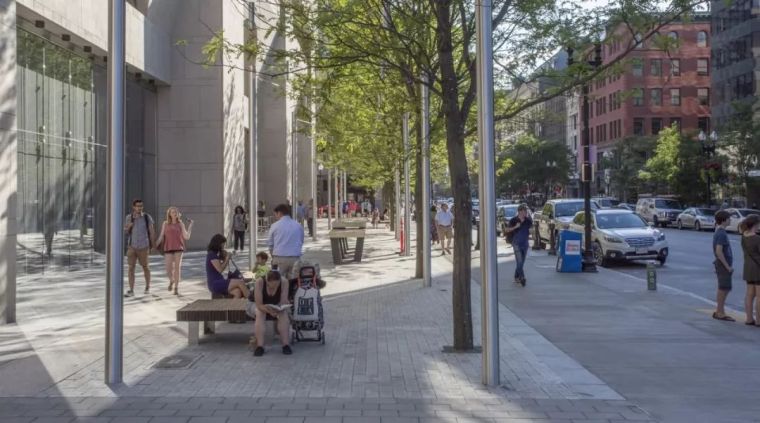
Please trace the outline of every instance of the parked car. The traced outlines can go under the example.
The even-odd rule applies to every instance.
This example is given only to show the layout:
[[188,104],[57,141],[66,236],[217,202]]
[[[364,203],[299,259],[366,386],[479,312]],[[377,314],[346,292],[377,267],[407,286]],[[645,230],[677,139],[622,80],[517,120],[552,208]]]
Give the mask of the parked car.
[[663,197],[650,197],[639,199],[636,206],[636,213],[647,221],[652,223],[656,226],[666,227],[670,224],[676,223],[678,216],[683,210],[681,204],[675,199]]
[[620,204],[620,201],[616,199],[609,197],[596,197],[592,199],[597,202],[598,205],[602,208],[611,208],[615,207]]
[[[669,252],[668,244],[664,233],[657,229],[649,226],[645,220],[631,211],[615,209],[604,209],[592,211],[592,249],[597,265],[606,266],[610,260],[646,260],[657,259],[662,265],[666,262]],[[584,212],[580,211],[575,216],[570,226],[570,230],[584,234]]]
[[688,227],[693,228],[698,231],[705,229],[715,229],[715,220],[714,216],[717,211],[706,208],[698,208],[694,207],[692,208],[688,208],[678,215],[676,224],[679,230]]
[[[559,231],[568,228],[576,213],[584,209],[584,199],[554,199],[546,202],[541,211],[534,213],[533,218],[534,224],[537,225],[542,247],[551,240],[551,234],[550,225],[554,223],[554,231],[555,239],[558,239]],[[599,205],[595,200],[591,200],[591,210],[600,209]]]
[[748,216],[752,214],[760,215],[760,210],[751,209],[735,208],[729,208],[725,210],[730,214],[730,222],[726,230],[728,231],[739,232],[738,228],[742,221]]
[[612,208],[626,210],[635,212],[636,210],[636,204],[630,203],[622,203],[622,202]]
[[516,216],[519,205],[515,204],[511,204],[507,205],[497,206],[497,235],[503,234],[508,226],[509,220]]

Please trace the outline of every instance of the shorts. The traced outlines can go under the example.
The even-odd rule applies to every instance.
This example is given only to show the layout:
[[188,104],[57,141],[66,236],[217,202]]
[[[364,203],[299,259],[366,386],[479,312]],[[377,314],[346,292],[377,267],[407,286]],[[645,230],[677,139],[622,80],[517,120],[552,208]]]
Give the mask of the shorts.
[[437,228],[438,236],[440,240],[451,239],[453,238],[453,231],[451,226],[443,226],[439,225]]
[[729,272],[725,267],[719,260],[714,262],[718,283],[719,290],[724,291],[732,291],[732,272]]
[[149,248],[140,249],[136,249],[130,246],[127,251],[128,266],[133,269],[135,265],[138,260],[142,268],[148,268],[148,262]]

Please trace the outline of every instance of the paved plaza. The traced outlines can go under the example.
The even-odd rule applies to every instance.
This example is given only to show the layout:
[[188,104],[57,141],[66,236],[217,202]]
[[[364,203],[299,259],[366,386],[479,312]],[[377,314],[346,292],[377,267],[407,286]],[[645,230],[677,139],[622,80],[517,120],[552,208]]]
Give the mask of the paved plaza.
[[[142,294],[142,277],[138,272],[136,297],[125,300],[125,372],[123,385],[107,387],[103,382],[104,281],[102,271],[46,272],[20,282],[19,324],[0,328],[0,397],[0,419],[5,422],[60,422],[76,420],[126,422],[185,422],[266,421],[270,422],[477,421],[577,421],[650,420],[648,413],[625,399],[504,307],[500,307],[502,386],[488,389],[480,383],[481,354],[444,354],[443,347],[452,343],[450,261],[435,254],[433,288],[425,288],[413,277],[414,259],[397,255],[398,243],[386,229],[368,230],[364,262],[335,267],[331,264],[328,239],[307,243],[305,257],[319,262],[328,285],[325,289],[326,344],[297,343],[292,357],[280,354],[277,339],[270,339],[265,357],[254,358],[249,347],[252,324],[218,324],[216,335],[204,337],[199,345],[187,346],[187,325],[175,322],[175,310],[197,298],[207,298],[200,252],[186,254],[179,298],[169,294],[159,256],[152,258],[153,284],[150,294]],[[473,315],[478,346],[480,330],[479,286],[473,283]],[[244,255],[236,260],[241,267],[248,266]],[[177,368],[162,368],[167,361],[177,364]]]

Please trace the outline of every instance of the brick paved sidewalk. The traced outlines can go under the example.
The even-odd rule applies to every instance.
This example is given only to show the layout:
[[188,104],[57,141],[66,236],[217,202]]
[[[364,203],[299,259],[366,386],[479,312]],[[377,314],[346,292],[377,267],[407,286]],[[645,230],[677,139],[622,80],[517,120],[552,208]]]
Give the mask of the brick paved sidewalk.
[[[162,292],[127,303],[124,385],[112,388],[103,385],[102,336],[102,310],[71,313],[72,323],[61,340],[38,322],[23,323],[12,330],[0,327],[0,356],[19,355],[0,365],[0,396],[25,396],[0,399],[0,421],[69,421],[76,417],[98,417],[94,421],[134,422],[153,421],[199,422],[248,421],[294,422],[339,421],[505,421],[588,421],[649,420],[648,414],[625,400],[504,307],[500,307],[502,387],[487,389],[480,384],[480,354],[443,354],[442,346],[451,344],[451,263],[439,257],[434,258],[434,287],[423,289],[420,281],[410,280],[415,260],[396,256],[397,243],[387,231],[372,230],[367,241],[367,257],[363,263],[334,267],[328,263],[327,239],[308,245],[306,255],[320,262],[329,286],[325,289],[326,346],[313,343],[295,344],[293,356],[284,356],[271,346],[264,357],[254,359],[247,345],[252,325],[221,324],[217,335],[196,346],[187,346],[185,328],[173,322],[173,312],[184,302],[207,296],[199,283],[189,282],[186,297],[178,299]],[[190,364],[184,369],[155,369],[156,362],[167,357],[182,357]],[[476,339],[479,334],[479,287],[473,284],[473,311]],[[5,381],[27,375],[41,381],[22,381],[17,388]],[[55,364],[59,356],[74,364],[65,369]],[[56,325],[51,316],[40,315],[40,320]],[[77,351],[81,360],[66,354],[67,350]],[[26,343],[25,352],[13,347]]]

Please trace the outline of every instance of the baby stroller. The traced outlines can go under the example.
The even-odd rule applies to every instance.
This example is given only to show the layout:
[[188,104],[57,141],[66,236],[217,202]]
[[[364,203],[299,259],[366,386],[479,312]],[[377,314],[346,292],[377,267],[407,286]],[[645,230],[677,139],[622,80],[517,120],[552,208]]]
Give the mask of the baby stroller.
[[[325,344],[324,322],[322,302],[316,270],[315,266],[304,266],[300,268],[298,276],[292,289],[296,289],[293,295],[293,306],[291,324],[293,331],[291,335],[291,340],[293,343],[301,341],[319,342]],[[303,332],[316,332],[315,336],[309,338],[305,337]]]

